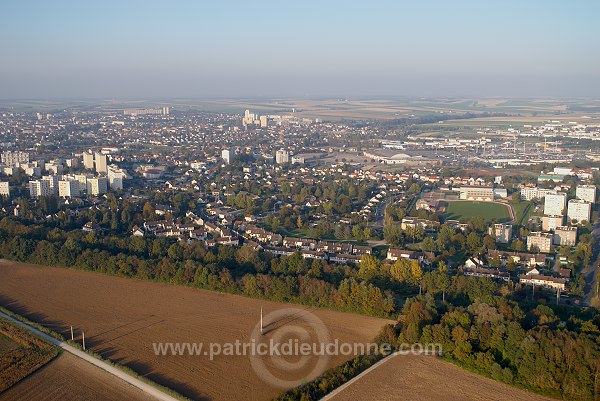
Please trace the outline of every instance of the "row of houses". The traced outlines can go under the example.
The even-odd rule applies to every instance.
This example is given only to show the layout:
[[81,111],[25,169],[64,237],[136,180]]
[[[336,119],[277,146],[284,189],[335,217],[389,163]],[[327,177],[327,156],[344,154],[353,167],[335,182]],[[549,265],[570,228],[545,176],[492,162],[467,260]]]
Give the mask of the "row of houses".
[[[176,237],[181,240],[189,242],[193,240],[204,241],[208,248],[217,245],[226,245],[230,246],[239,245],[240,242],[238,237],[232,230],[215,224],[194,216],[197,219],[192,219],[193,223],[184,223],[171,220],[145,221],[141,227],[135,226],[132,231],[132,236],[145,236],[149,234],[159,237]],[[212,238],[208,238],[210,233]]]
[[341,263],[339,264],[348,263],[357,264],[361,261],[362,255],[356,254],[330,253],[314,250],[303,249],[284,247],[280,247],[267,245],[261,248],[266,251],[281,256],[289,256],[299,251],[304,259],[316,259],[328,261],[334,263]]
[[309,251],[314,251],[322,253],[331,253],[361,256],[365,254],[372,254],[372,248],[368,246],[361,246],[350,243],[339,242],[321,241],[307,238],[285,237],[282,241],[283,247],[294,249],[294,248]]
[[[522,266],[529,266],[524,269],[524,273],[518,276],[519,282],[523,284],[536,286],[563,291],[566,291],[566,285],[570,278],[571,271],[568,269],[560,269],[558,277],[542,274],[537,267],[545,265],[545,257],[541,258],[537,255],[512,252],[490,251],[489,257],[501,256],[505,267],[506,260],[516,261]],[[478,277],[486,277],[507,282],[510,280],[510,273],[499,268],[490,268],[480,259],[476,257],[472,257],[467,260],[462,270],[464,275]]]
[[432,252],[428,252],[409,250],[399,249],[395,249],[389,248],[387,254],[386,259],[391,261],[404,260],[415,260],[419,262],[422,266],[430,266],[435,259],[435,254]]

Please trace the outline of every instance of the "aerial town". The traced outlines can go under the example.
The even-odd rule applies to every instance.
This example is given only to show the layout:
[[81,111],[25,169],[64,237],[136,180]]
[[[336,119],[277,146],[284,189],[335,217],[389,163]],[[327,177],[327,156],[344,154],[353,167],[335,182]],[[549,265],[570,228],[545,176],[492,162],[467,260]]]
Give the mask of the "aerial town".
[[431,270],[443,261],[454,274],[488,277],[512,283],[516,288],[539,287],[538,297],[550,292],[567,303],[586,304],[585,268],[590,264],[593,231],[592,222],[597,220],[595,183],[599,176],[597,163],[600,153],[585,151],[590,141],[600,140],[600,125],[553,121],[502,130],[479,129],[475,140],[470,133],[441,136],[401,135],[402,127],[388,128],[377,124],[324,122],[287,115],[259,115],[248,110],[240,115],[182,112],[162,107],[86,113],[3,113],[0,120],[2,213],[19,221],[74,228],[100,236],[107,235],[153,238],[166,237],[180,243],[202,243],[206,248],[243,246],[280,256],[300,255],[304,259],[358,267],[367,256],[388,265],[403,260],[416,263],[421,271]]
[[[404,344],[431,343],[450,350],[441,357],[460,366],[494,373],[492,377],[508,384],[526,383],[530,375],[516,368],[524,363],[516,356],[507,364],[498,347],[482,336],[489,324],[477,319],[496,319],[497,327],[519,324],[521,336],[538,336],[537,344],[562,341],[538,329],[551,325],[557,332],[570,330],[590,342],[597,319],[588,313],[600,305],[596,269],[599,254],[597,188],[600,183],[600,122],[581,114],[548,113],[545,117],[519,117],[500,112],[459,113],[440,101],[437,112],[381,119],[362,119],[321,117],[326,108],[317,102],[313,109],[275,104],[272,110],[205,111],[200,107],[164,104],[139,108],[99,105],[93,108],[77,106],[51,112],[4,110],[0,115],[0,254],[8,263],[30,263],[17,269],[2,270],[2,313],[15,313],[13,298],[66,320],[79,316],[61,308],[63,296],[89,288],[111,288],[111,301],[78,296],[80,312],[95,310],[97,302],[125,302],[135,315],[163,308],[162,300],[177,296],[188,287],[205,290],[198,304],[178,304],[177,309],[209,313],[220,303],[219,293],[236,294],[244,319],[215,326],[206,338],[220,337],[232,326],[246,327],[256,321],[252,299],[347,312],[327,320],[327,331],[338,337],[337,327],[356,326],[352,339],[372,339],[396,349]],[[274,386],[245,362],[221,358],[222,369],[233,369],[261,391],[259,398],[300,399],[309,393],[313,400],[336,389],[328,374],[338,377],[349,369],[357,373],[377,362],[377,357],[358,353],[354,364],[343,358],[327,361],[334,372],[315,377],[308,387]],[[140,341],[133,331],[116,338],[129,359],[141,355],[170,377],[184,378],[191,388],[159,377],[154,384],[194,399],[208,386],[182,370],[174,355],[163,367],[148,350],[169,328],[150,322],[149,340]],[[92,313],[90,321],[62,323],[52,335],[72,340],[72,345],[103,355],[113,340],[108,333],[86,340],[90,332],[110,333],[114,318],[99,319]],[[135,279],[136,285],[172,284],[172,294],[150,298],[129,296],[131,289],[119,290],[117,279]],[[104,274],[62,280],[54,270],[38,271],[25,287],[16,284],[37,264]],[[234,386],[227,392],[210,390],[215,399],[232,399],[239,390]],[[33,293],[42,293],[49,301],[42,306],[33,306]],[[477,340],[464,340],[466,330],[481,330]],[[366,317],[379,320],[361,332],[358,328]],[[200,357],[189,365],[203,370],[208,362]],[[552,392],[544,386],[528,384],[542,394]],[[456,313],[468,319],[455,328]],[[175,325],[204,326],[197,320]],[[163,289],[152,286],[146,293],[157,294]],[[502,343],[510,341],[510,332],[504,331]],[[225,375],[211,381],[218,386]],[[130,317],[124,327],[138,321]],[[222,314],[233,319],[235,311]]]

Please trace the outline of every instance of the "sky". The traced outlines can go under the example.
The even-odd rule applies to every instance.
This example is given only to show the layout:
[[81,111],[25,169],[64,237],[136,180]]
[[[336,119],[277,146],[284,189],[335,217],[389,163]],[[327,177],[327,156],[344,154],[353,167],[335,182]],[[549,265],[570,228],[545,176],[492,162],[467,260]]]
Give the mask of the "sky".
[[331,0],[227,1],[138,0],[66,1],[1,0],[0,5],[0,98],[93,98],[354,97],[402,97],[406,96],[457,97],[600,97],[600,0],[495,0],[343,1]]

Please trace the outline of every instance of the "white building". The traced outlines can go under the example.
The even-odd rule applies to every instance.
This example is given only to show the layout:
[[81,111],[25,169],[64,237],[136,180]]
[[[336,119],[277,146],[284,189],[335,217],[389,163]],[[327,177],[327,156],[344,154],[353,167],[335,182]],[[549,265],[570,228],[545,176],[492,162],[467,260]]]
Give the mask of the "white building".
[[107,156],[99,152],[96,152],[94,156],[94,160],[96,171],[100,173],[107,173]]
[[92,195],[94,196],[102,194],[107,193],[108,183],[107,178],[103,177],[99,177],[97,178],[91,178],[87,179],[86,186],[86,190],[88,195]]
[[540,199],[544,198],[548,194],[554,194],[557,192],[554,190],[547,189],[535,187],[523,187],[520,191],[521,200],[529,201],[533,199]]
[[233,155],[234,153],[232,149],[224,149],[223,151],[222,149],[221,155],[222,159],[228,164],[230,164],[233,159]]
[[571,223],[574,219],[578,223],[585,221],[589,222],[591,217],[591,204],[583,200],[577,200],[573,199],[568,202],[567,217],[567,221]]
[[112,190],[123,190],[123,180],[127,178],[127,174],[125,171],[114,165],[110,165],[108,168],[108,184]]
[[476,186],[465,186],[458,188],[460,195],[460,199],[478,201],[494,201],[494,190],[492,187]]
[[527,249],[531,252],[537,252],[548,253],[552,252],[553,248],[553,239],[554,237],[552,233],[540,232],[531,232],[527,237]]
[[60,180],[58,183],[58,194],[60,197],[67,198],[76,197],[80,196],[80,183],[76,180],[70,180]]
[[10,189],[9,182],[0,182],[0,195],[3,196],[10,197]]
[[544,215],[554,216],[563,215],[566,207],[566,201],[567,197],[565,193],[560,192],[555,194],[546,194],[545,198],[544,207]]
[[281,149],[276,152],[276,163],[279,164],[284,164],[289,162],[289,153],[288,151],[284,149]]
[[576,197],[579,199],[586,201],[586,202],[595,203],[596,197],[596,186],[594,185],[581,185],[576,187]]
[[54,175],[49,175],[51,176],[45,176],[41,178],[41,180],[48,181],[50,188],[51,193],[53,194],[57,194],[58,192],[58,176]]
[[30,197],[35,198],[33,197],[50,196],[52,193],[50,187],[49,182],[45,180],[36,180],[34,181],[29,181],[29,185]]
[[88,152],[84,152],[83,155],[83,164],[86,169],[93,170],[94,168],[94,156],[92,153]]

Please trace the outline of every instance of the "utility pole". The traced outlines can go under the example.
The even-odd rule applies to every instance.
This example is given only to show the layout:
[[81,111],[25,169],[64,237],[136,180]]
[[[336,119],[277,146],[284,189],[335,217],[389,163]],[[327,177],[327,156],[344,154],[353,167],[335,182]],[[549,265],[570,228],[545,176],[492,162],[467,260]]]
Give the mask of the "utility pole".
[[263,310],[261,306],[260,319],[260,327],[261,335],[263,335]]
[[82,347],[84,351],[86,350],[85,339],[85,335],[83,331],[82,332]]
[[73,326],[70,327],[71,337],[71,341],[75,340],[74,339]]

